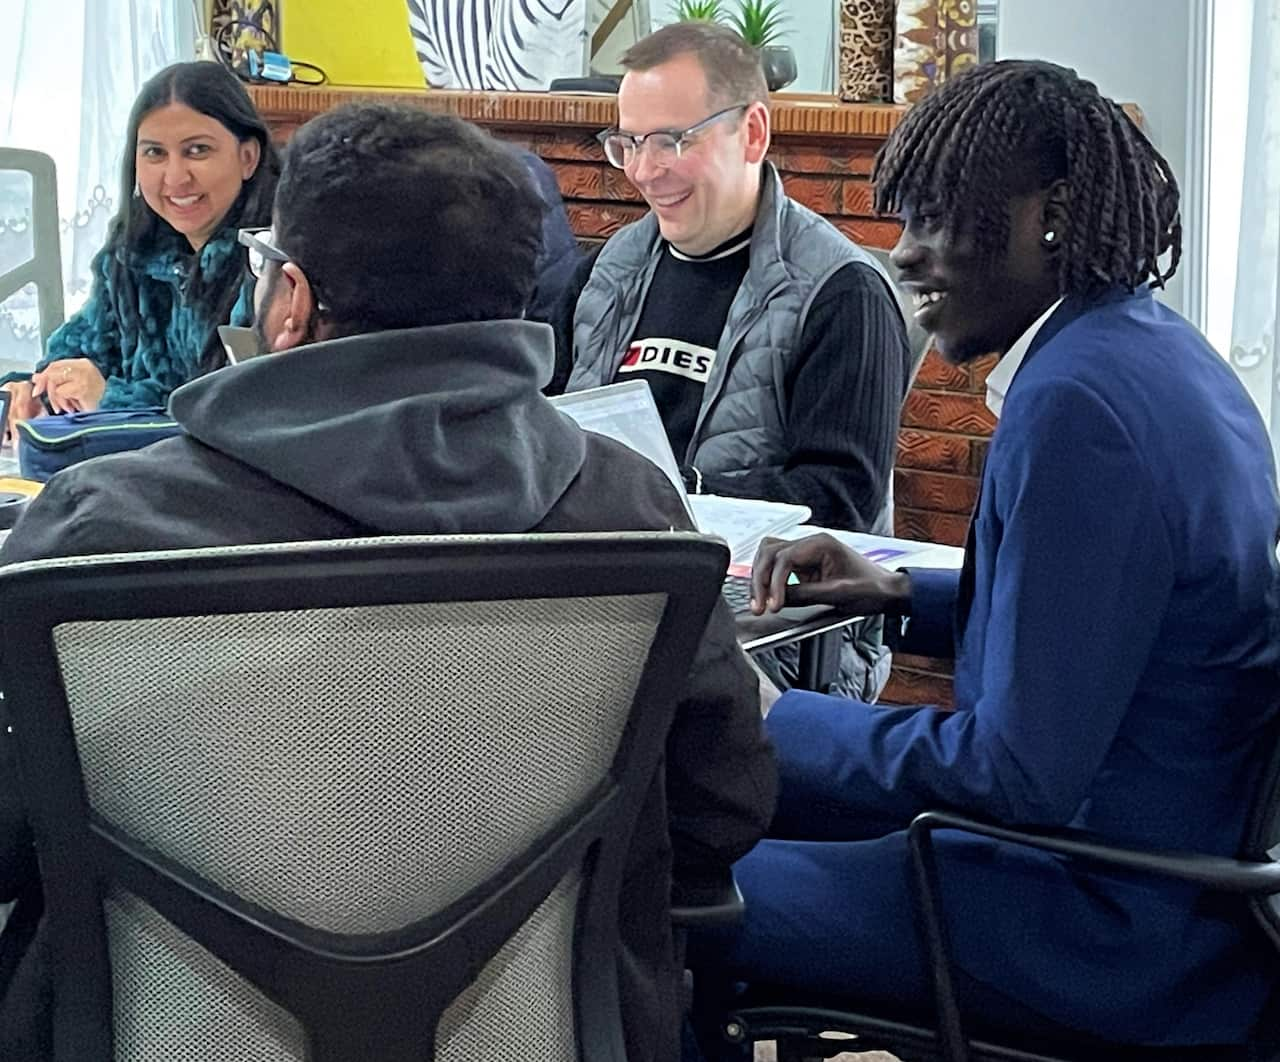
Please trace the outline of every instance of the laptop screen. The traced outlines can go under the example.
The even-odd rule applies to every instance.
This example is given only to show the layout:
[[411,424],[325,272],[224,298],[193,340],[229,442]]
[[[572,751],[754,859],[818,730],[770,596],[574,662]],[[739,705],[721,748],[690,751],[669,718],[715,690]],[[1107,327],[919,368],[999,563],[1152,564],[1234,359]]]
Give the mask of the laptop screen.
[[556,396],[549,400],[557,409],[568,415],[582,428],[610,438],[627,446],[648,459],[666,474],[676,488],[690,519],[695,518],[687,496],[678,464],[673,453],[663,424],[646,381],[635,380]]
[[227,325],[218,326],[217,331],[227,357],[228,363],[233,365],[260,355],[264,352],[260,346],[258,337],[254,329]]

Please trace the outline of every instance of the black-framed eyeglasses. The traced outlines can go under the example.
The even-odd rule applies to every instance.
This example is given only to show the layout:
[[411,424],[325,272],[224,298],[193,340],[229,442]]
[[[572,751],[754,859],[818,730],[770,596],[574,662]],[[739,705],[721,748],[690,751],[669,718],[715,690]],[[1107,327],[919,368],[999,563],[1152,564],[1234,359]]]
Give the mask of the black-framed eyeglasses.
[[601,132],[596,136],[603,148],[607,160],[616,168],[624,168],[632,163],[642,147],[646,149],[652,162],[661,166],[670,166],[682,156],[691,136],[725,117],[747,109],[750,104],[737,104],[718,111],[684,130],[657,130],[644,134],[633,134],[624,132],[614,127]]
[[239,229],[237,238],[240,244],[248,248],[248,262],[252,274],[259,279],[263,276],[268,261],[283,263],[289,262],[291,257],[274,245],[272,229],[268,227],[255,229]]
[[[272,228],[268,228],[240,229],[237,235],[238,242],[248,248],[248,262],[250,270],[255,278],[261,279],[270,260],[281,264],[293,261],[292,257],[275,245]],[[311,288],[317,297],[316,308],[320,313],[329,313],[331,308],[321,297],[312,279]]]

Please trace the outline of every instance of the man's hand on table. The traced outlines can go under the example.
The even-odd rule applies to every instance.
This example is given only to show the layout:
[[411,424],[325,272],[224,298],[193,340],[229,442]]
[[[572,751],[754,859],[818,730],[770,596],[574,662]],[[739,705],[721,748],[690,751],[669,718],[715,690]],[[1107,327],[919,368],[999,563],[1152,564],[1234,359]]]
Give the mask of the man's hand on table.
[[[752,566],[752,612],[756,615],[777,611],[786,606],[828,605],[848,612],[866,615],[884,612],[904,613],[909,609],[910,579],[906,573],[890,571],[864,558],[826,533],[794,541],[767,539],[761,544]],[[798,581],[787,585],[792,574]]]

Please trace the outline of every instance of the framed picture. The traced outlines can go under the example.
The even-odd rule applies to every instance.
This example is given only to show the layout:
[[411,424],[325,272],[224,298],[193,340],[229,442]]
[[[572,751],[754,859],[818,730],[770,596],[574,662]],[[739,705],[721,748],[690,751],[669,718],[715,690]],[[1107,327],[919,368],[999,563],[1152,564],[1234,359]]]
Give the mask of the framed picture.
[[587,70],[590,37],[587,31],[587,0],[408,0],[409,27],[428,86],[454,90],[486,90],[543,91],[557,78],[582,76]]

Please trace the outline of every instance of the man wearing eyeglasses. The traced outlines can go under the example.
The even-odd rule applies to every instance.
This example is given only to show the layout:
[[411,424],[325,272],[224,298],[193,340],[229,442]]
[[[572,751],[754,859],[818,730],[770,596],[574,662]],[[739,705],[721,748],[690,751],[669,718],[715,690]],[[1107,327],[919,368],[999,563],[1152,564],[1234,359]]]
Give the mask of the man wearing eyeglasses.
[[[715,24],[687,22],[667,26],[634,45],[621,59],[627,71],[618,94],[618,126],[599,135],[608,161],[623,170],[652,211],[617,234],[600,251],[572,311],[572,365],[560,367],[570,391],[639,378],[648,382],[691,491],[807,505],[818,525],[892,533],[889,488],[901,406],[911,370],[905,326],[887,278],[875,260],[821,217],[787,197],[776,169],[764,159],[770,143],[768,96],[758,56],[733,30]],[[888,672],[877,634],[867,629],[843,662],[839,688],[852,695],[873,699]],[[560,321],[562,357],[570,328]]]

